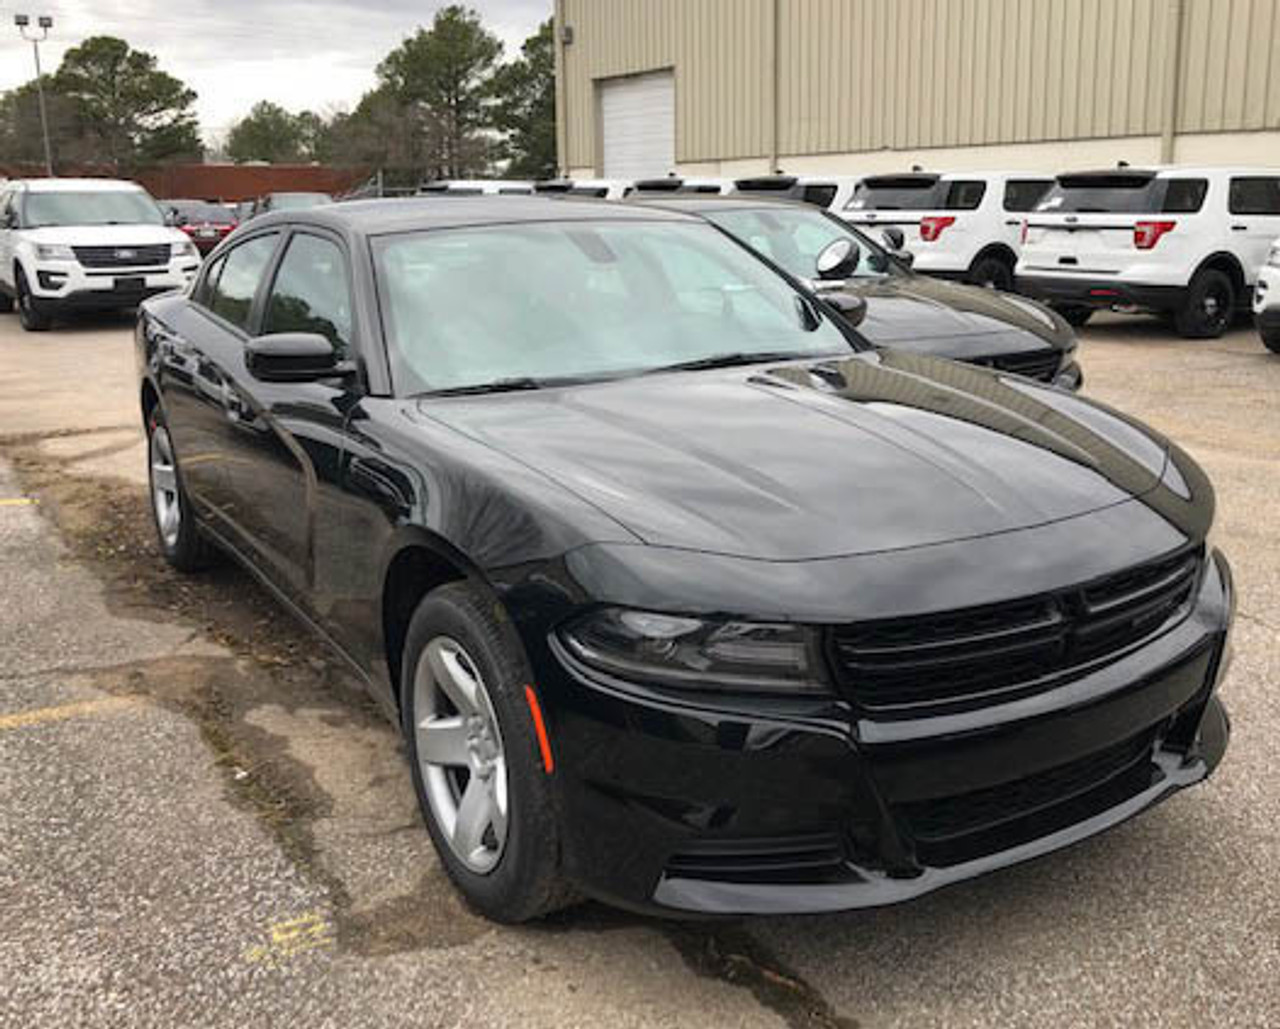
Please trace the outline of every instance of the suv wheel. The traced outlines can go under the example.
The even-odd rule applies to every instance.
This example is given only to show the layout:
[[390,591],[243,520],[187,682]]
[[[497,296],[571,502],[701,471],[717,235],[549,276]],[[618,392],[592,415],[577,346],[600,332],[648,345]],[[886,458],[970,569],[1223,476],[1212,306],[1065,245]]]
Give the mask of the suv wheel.
[[147,426],[149,479],[152,513],[162,553],[167,563],[181,572],[195,572],[207,567],[217,554],[200,531],[183,486],[175,450],[168,429],[161,419],[157,408],[152,414]]
[[1012,266],[1005,260],[992,254],[978,257],[969,270],[968,279],[971,284],[1006,292],[1012,291],[1014,284],[1014,276]]
[[0,292],[0,312],[5,314],[10,313],[14,310],[14,297],[7,293]]
[[31,292],[24,272],[20,267],[16,274],[17,305],[20,323],[25,331],[38,332],[48,331],[52,320],[47,311],[38,306],[38,302]]
[[1229,327],[1235,311],[1235,292],[1230,278],[1222,272],[1215,269],[1202,269],[1191,279],[1183,305],[1173,313],[1176,331],[1185,338],[1219,338]]
[[1076,328],[1083,327],[1091,318],[1095,310],[1086,306],[1058,305],[1051,305],[1054,311],[1072,326]]
[[513,923],[539,917],[573,900],[560,878],[558,836],[549,778],[525,686],[532,681],[520,646],[510,628],[497,619],[494,602],[469,584],[452,584],[427,595],[415,612],[407,634],[402,667],[402,716],[414,784],[424,820],[447,874],[471,906],[495,921]]

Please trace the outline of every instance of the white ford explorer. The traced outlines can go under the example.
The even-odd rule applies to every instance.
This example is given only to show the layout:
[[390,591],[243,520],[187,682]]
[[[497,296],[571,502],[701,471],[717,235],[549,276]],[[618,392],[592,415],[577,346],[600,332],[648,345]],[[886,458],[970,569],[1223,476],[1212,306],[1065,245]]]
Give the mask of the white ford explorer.
[[135,183],[115,180],[55,179],[11,180],[0,185],[0,310],[12,310],[16,303],[23,328],[32,331],[46,330],[56,316],[71,309],[115,309],[133,307],[151,295],[186,286],[200,265],[197,247],[180,230],[166,225],[163,212],[147,192]]
[[1156,311],[1169,316],[1180,334],[1189,338],[1216,338],[1228,328],[1236,311],[1248,306],[1257,277],[1280,230],[1280,169],[1163,167],[1152,169],[1120,167],[1102,171],[1064,174],[1028,218],[1016,280],[1021,291],[1053,305],[1070,321],[1081,325],[1092,310],[1103,308]]

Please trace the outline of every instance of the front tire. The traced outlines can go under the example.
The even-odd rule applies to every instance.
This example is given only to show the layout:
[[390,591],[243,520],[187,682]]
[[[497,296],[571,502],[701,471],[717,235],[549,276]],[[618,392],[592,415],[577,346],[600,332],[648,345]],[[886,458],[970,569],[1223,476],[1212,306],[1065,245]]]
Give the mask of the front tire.
[[45,332],[51,327],[52,319],[47,311],[41,307],[31,292],[23,269],[17,268],[16,280],[17,305],[20,323],[24,330],[31,332]]
[[1012,265],[1007,261],[993,255],[985,255],[976,259],[969,272],[968,279],[971,284],[1006,292],[1012,291],[1014,287],[1014,274]]
[[1211,339],[1220,337],[1230,326],[1235,310],[1236,296],[1231,280],[1226,274],[1215,269],[1202,269],[1192,279],[1182,306],[1175,311],[1174,318],[1175,329],[1182,337],[1192,339]]
[[166,425],[160,418],[158,408],[148,420],[148,453],[149,483],[153,520],[163,557],[170,566],[183,573],[191,573],[209,567],[217,553],[200,531],[183,485],[175,450]]
[[1263,344],[1273,353],[1280,354],[1280,328],[1270,328],[1272,329],[1259,330]]
[[477,587],[460,583],[442,587],[424,598],[409,624],[402,665],[402,717],[414,783],[422,815],[447,874],[469,904],[492,921],[518,923],[547,914],[573,900],[560,875],[558,833],[550,783],[524,689],[532,680],[520,644],[509,625],[499,619],[496,603]]

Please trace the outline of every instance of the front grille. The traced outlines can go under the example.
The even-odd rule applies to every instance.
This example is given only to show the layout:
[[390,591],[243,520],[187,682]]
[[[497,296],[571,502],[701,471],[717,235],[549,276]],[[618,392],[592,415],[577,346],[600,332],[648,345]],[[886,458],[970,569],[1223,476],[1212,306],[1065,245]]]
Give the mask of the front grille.
[[170,259],[171,249],[170,244],[157,244],[140,246],[76,246],[72,248],[75,256],[81,265],[87,268],[132,268],[167,265]]
[[1021,693],[1050,687],[1064,675],[1114,656],[1145,639],[1188,610],[1203,558],[1199,547],[1073,589],[1022,600],[925,616],[864,622],[832,630],[829,651],[843,690],[862,708],[908,715],[927,707],[995,703]]
[[797,883],[830,881],[847,874],[846,858],[839,834],[822,833],[812,835],[780,838],[704,840],[692,842],[670,858],[665,871],[669,877],[731,882]]
[[1021,375],[1043,381],[1052,382],[1057,375],[1060,367],[1062,356],[1060,351],[1049,349],[1001,355],[979,359],[977,363],[1002,371]]
[[1012,847],[1088,818],[1122,802],[1151,785],[1154,773],[1151,753],[1156,740],[1155,730],[1148,730],[1125,741],[1047,771],[1001,785],[959,795],[901,805],[895,810],[916,846],[918,860],[931,865],[953,864]]

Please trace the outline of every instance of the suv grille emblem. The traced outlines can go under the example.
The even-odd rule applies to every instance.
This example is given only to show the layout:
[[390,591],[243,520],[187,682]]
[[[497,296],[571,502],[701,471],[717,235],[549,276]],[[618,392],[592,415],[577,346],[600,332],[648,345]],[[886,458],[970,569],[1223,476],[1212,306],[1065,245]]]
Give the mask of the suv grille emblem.
[[136,250],[130,249],[117,249],[114,256],[120,260],[127,260],[137,257],[137,253]]

